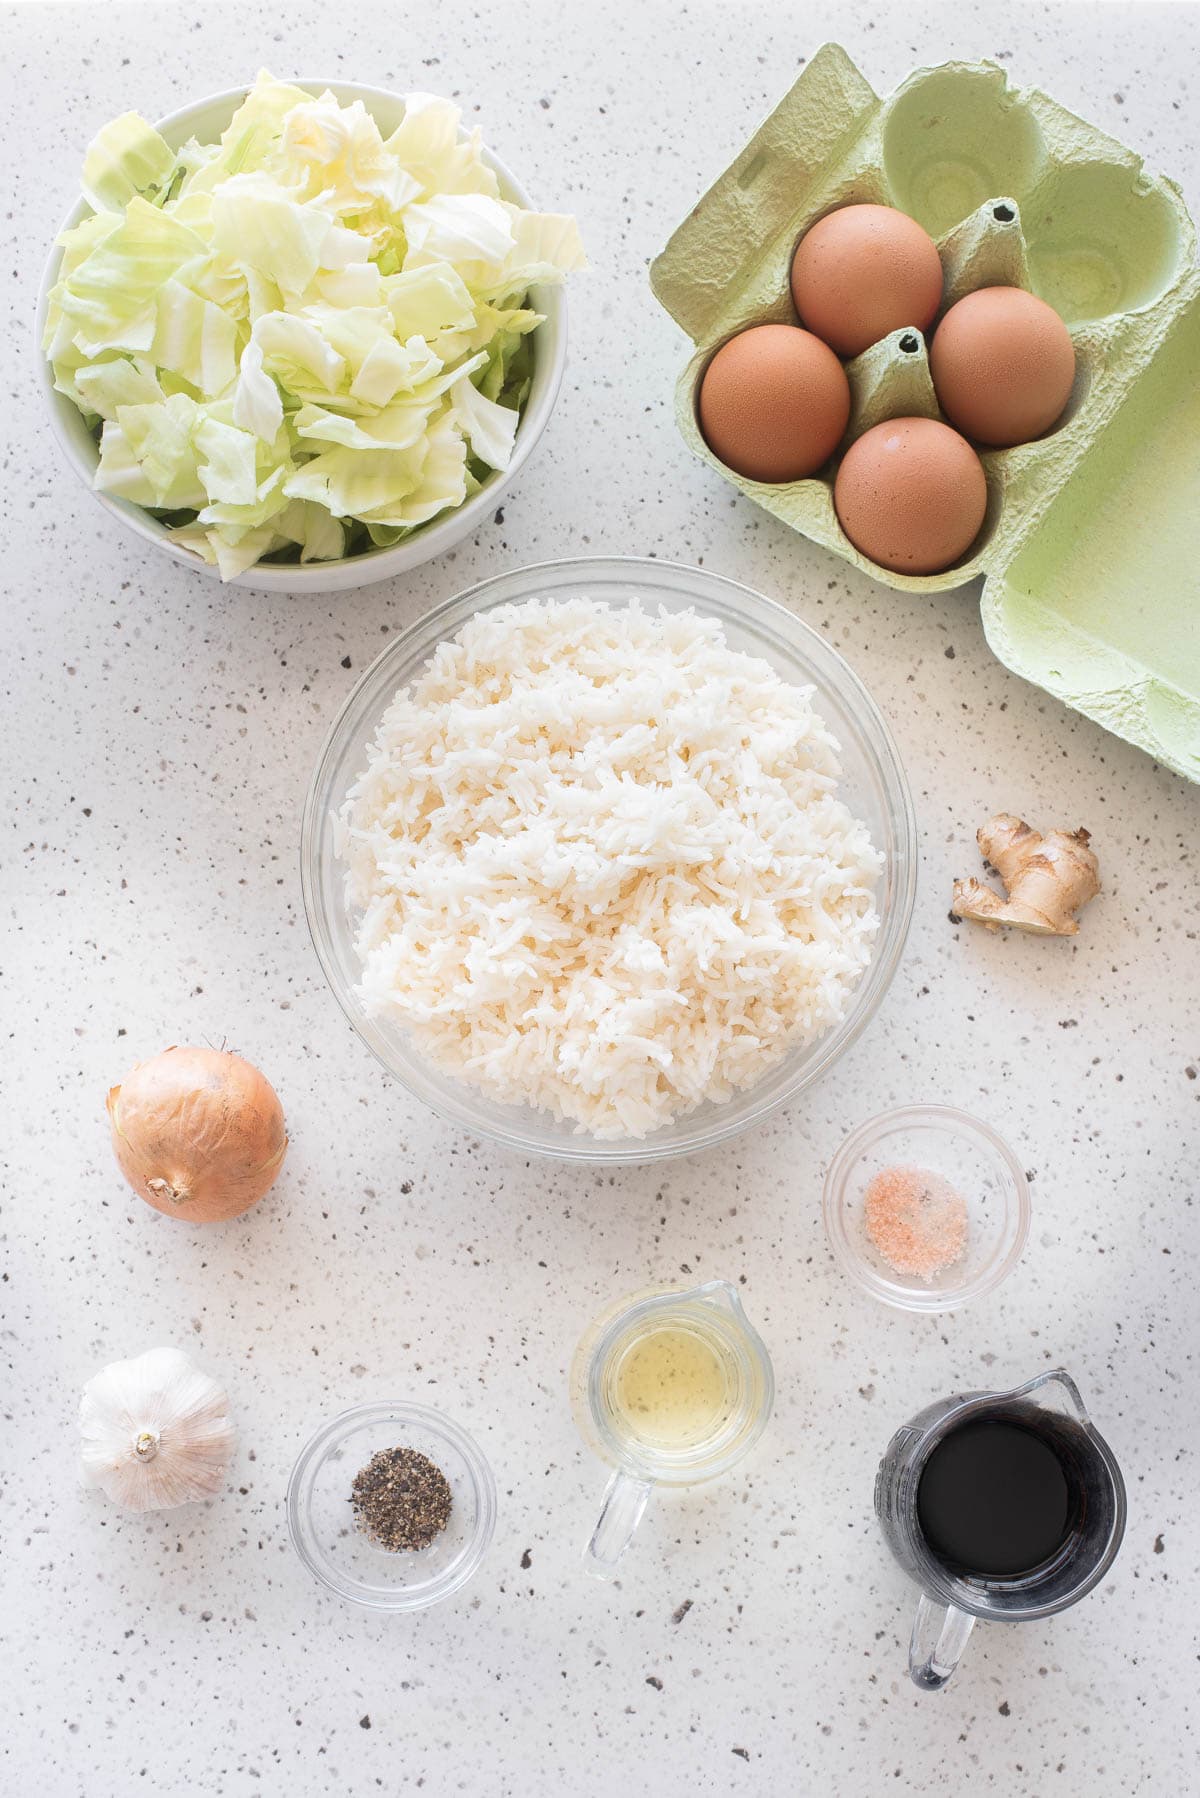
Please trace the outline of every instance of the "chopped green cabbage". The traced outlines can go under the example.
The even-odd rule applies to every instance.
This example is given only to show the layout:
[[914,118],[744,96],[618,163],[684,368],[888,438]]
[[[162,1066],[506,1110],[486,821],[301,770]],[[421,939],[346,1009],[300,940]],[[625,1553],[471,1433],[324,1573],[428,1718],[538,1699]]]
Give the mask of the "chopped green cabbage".
[[342,107],[328,92],[318,98],[263,73],[216,144],[188,143],[176,152],[137,114],[127,113],[100,131],[84,158],[83,191],[93,213],[63,235],[60,276],[50,295],[44,345],[57,388],[79,408],[99,436],[96,487],[165,516],[173,538],[232,578],[265,557],[318,562],[397,542],[478,490],[489,471],[507,468],[531,376],[530,336],[542,319],[524,303],[529,288],[585,266],[578,230],[571,217],[533,214],[500,199],[496,178],[481,158],[479,133],[461,134],[459,108],[431,95],[409,95],[401,125],[385,140],[360,101]]

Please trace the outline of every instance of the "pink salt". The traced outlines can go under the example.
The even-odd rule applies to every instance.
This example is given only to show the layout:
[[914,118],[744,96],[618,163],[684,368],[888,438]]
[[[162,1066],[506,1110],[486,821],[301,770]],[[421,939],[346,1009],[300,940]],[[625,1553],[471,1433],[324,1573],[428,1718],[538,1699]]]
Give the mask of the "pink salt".
[[876,1249],[896,1272],[927,1279],[960,1260],[964,1252],[967,1232],[967,1208],[963,1197],[940,1175],[917,1167],[891,1166],[876,1174],[867,1186],[864,1203],[866,1231]]

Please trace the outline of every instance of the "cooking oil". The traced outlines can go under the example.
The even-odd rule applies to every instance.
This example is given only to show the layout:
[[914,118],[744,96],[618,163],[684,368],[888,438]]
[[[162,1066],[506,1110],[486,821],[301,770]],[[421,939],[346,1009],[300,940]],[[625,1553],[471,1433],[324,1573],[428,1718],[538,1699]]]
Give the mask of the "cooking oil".
[[613,1380],[613,1422],[618,1432],[626,1431],[645,1445],[673,1451],[701,1447],[721,1429],[729,1414],[731,1399],[729,1369],[718,1345],[707,1334],[667,1320],[632,1337],[620,1355]]

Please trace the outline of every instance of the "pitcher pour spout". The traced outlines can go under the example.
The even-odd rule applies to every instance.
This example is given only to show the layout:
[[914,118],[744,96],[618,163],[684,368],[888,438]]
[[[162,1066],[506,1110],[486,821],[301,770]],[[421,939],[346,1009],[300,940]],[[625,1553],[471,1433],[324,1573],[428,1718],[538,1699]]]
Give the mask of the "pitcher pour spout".
[[1043,1373],[1007,1395],[1011,1399],[1028,1399],[1043,1409],[1057,1411],[1089,1429],[1091,1421],[1080,1392],[1073,1378],[1061,1367]]
[[745,1321],[745,1314],[740,1295],[732,1282],[721,1278],[716,1278],[704,1283],[686,1296],[722,1306],[740,1320]]

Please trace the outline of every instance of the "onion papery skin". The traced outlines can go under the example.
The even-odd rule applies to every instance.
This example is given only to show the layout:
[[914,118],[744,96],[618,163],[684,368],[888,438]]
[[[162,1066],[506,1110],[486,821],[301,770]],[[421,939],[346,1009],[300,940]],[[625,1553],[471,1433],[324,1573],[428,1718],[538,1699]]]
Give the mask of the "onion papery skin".
[[108,1094],[107,1107],[116,1159],[130,1185],[154,1210],[195,1223],[220,1222],[246,1212],[266,1194],[280,1171],[288,1144],[282,1108],[273,1087],[254,1066],[229,1050],[175,1046],[139,1065]]

